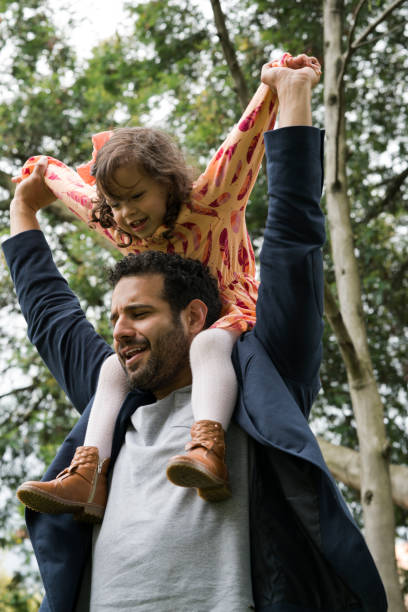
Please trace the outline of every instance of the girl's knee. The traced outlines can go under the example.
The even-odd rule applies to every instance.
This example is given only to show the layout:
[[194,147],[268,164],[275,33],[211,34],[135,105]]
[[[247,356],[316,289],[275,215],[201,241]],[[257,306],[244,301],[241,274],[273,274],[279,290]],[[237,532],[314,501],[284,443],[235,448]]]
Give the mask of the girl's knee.
[[210,328],[199,333],[193,340],[190,349],[190,359],[193,363],[195,359],[210,359],[214,356],[224,355],[226,357],[230,356],[233,346],[239,335],[237,332],[218,328]]
[[122,378],[126,378],[125,372],[122,367],[116,354],[114,353],[107,358],[103,363],[101,367],[100,373],[100,377],[105,380],[112,379],[113,381],[117,381],[118,377]]

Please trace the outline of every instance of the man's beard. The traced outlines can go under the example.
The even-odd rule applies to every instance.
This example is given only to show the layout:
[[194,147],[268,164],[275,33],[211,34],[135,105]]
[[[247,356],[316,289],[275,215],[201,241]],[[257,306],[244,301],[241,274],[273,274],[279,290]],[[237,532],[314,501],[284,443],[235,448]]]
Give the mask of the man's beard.
[[190,347],[188,339],[185,333],[181,322],[174,317],[174,326],[168,331],[161,334],[156,339],[153,347],[149,343],[150,355],[146,363],[133,371],[125,368],[126,373],[130,390],[137,390],[155,392],[170,385],[181,369],[186,367],[189,362],[189,351]]

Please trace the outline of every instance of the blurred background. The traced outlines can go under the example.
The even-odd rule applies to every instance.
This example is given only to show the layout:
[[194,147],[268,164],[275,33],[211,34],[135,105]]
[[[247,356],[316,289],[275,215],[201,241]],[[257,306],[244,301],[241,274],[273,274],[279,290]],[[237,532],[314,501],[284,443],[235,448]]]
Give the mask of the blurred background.
[[[9,205],[14,189],[11,179],[29,156],[41,153],[53,156],[73,167],[90,159],[92,133],[126,125],[155,125],[172,133],[199,172],[236,121],[258,85],[261,64],[285,51],[315,55],[323,65],[323,78],[313,97],[315,126],[327,129],[326,190],[323,205],[328,214],[328,242],[325,248],[326,310],[322,390],[311,416],[311,426],[321,442],[323,452],[360,527],[372,526],[364,532],[385,581],[393,611],[404,609],[401,593],[408,593],[408,535],[407,298],[408,238],[407,213],[408,9],[406,2],[377,0],[250,0],[156,0],[152,2],[88,0],[55,3],[50,0],[0,1],[0,238],[8,238]],[[0,545],[0,610],[35,611],[41,601],[42,587],[15,490],[21,481],[40,478],[77,416],[25,337],[25,325],[18,308],[4,258],[0,268]],[[104,269],[121,256],[58,203],[41,212],[41,223],[56,261],[99,333],[112,342],[107,314],[110,297]],[[266,212],[266,183],[261,171],[248,208],[247,222],[254,245],[260,249]],[[391,488],[367,480],[372,454],[366,444],[370,441],[387,477],[391,473]],[[376,514],[392,515],[384,532],[365,517],[375,509]],[[354,266],[344,284],[339,275],[346,251]],[[394,557],[384,559],[381,549],[397,546],[398,570]],[[366,410],[378,416],[370,431],[364,427]],[[371,505],[366,492],[377,487],[383,492]],[[348,318],[347,303],[358,313],[358,321]],[[342,232],[349,238],[343,244],[335,237]],[[342,209],[342,221],[335,221],[335,210]],[[361,382],[370,390],[353,392]]]

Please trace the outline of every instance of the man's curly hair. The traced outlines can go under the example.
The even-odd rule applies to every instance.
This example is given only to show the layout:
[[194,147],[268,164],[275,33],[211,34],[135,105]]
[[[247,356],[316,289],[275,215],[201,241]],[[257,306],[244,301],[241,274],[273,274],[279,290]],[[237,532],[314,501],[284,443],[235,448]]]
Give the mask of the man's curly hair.
[[164,287],[163,298],[169,305],[174,316],[178,316],[182,310],[186,308],[190,301],[194,299],[201,299],[206,305],[208,309],[205,325],[205,329],[209,327],[220,318],[222,308],[217,281],[208,268],[200,261],[190,258],[184,258],[177,254],[170,254],[159,251],[146,251],[139,254],[129,254],[117,263],[109,272],[109,280],[113,289],[124,276],[147,276],[155,274],[161,275],[164,280]]
[[[99,223],[103,228],[117,228],[112,211],[107,201],[109,195],[109,188],[113,183],[112,176],[116,169],[125,165],[134,164],[144,173],[168,189],[167,209],[163,222],[170,230],[165,237],[170,237],[182,203],[189,201],[193,182],[192,170],[188,167],[180,149],[169,135],[158,129],[138,127],[117,128],[111,137],[101,148],[98,152],[91,171],[96,180],[97,198],[92,213],[92,220]],[[129,246],[132,241],[132,236],[126,234],[127,240],[118,246]]]

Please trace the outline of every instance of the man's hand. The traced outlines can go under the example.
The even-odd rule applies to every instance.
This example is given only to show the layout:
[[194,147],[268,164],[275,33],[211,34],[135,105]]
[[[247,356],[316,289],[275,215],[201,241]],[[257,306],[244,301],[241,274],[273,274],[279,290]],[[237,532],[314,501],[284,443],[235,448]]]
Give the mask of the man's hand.
[[279,67],[273,66],[272,62],[265,64],[262,69],[261,76],[261,80],[273,90],[278,92],[281,88],[290,83],[308,83],[311,88],[315,87],[320,80],[321,72],[321,65],[315,57],[310,57],[304,54],[294,57],[289,57],[286,61],[286,67]]
[[[31,229],[40,229],[36,216],[37,211],[47,206],[57,198],[46,185],[44,181],[44,176],[48,163],[47,157],[42,157],[37,163],[31,175],[19,183],[10,206],[10,224],[11,236]],[[17,178],[14,182],[18,182]]]
[[36,213],[42,208],[43,208],[55,201],[56,197],[46,185],[44,181],[44,177],[48,162],[47,157],[43,156],[38,161],[31,175],[20,182],[21,178],[13,179],[13,182],[19,182],[19,184],[15,192],[13,200],[14,201],[24,202],[25,205]]
[[303,54],[296,57],[287,59],[286,67],[275,67],[270,63],[265,64],[262,69],[261,80],[271,88],[277,94],[280,104],[279,127],[285,127],[297,125],[312,125],[311,110],[311,90],[316,86],[320,79],[321,73],[321,68],[317,59]]

